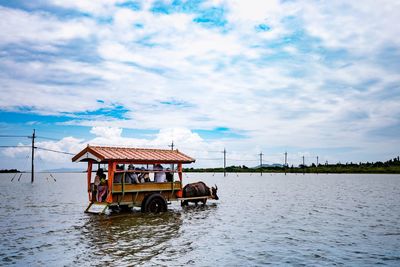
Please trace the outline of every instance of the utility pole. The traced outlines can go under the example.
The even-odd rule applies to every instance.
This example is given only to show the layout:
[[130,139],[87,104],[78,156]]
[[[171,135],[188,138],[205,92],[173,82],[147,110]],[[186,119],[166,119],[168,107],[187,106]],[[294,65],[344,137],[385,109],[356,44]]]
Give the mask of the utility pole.
[[226,175],[226,151],[225,147],[223,151],[224,157],[224,178]]
[[285,171],[285,176],[287,172],[287,154],[286,150],[284,154],[285,156],[285,161],[284,165]]
[[[174,168],[174,164],[171,164],[171,168],[173,179],[174,177],[174,172],[175,174]],[[172,151],[174,150],[174,142],[172,139],[171,145],[168,146],[170,146]]]
[[318,175],[318,169],[319,161],[319,157],[317,156],[316,158],[317,162],[316,169]]
[[34,181],[34,152],[35,146],[34,148],[35,134],[35,129],[33,130],[32,139],[32,149],[31,166],[31,183],[35,182]]
[[263,154],[261,151],[259,155],[260,157],[260,174],[262,177],[262,170],[263,166],[262,159]]
[[302,156],[303,162],[303,176],[305,173],[305,162],[304,155]]

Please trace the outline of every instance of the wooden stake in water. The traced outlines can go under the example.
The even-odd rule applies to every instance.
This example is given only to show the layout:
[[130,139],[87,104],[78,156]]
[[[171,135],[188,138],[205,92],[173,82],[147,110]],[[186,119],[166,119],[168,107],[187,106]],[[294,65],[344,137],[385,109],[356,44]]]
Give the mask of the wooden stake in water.
[[35,134],[35,129],[33,130],[32,139],[32,151],[31,166],[31,183],[35,182],[34,181],[34,152],[35,146],[34,148]]
[[284,153],[285,157],[285,162],[284,166],[285,170],[285,176],[287,172],[287,152]]
[[224,156],[224,177],[226,177],[226,151],[225,147],[223,152]]

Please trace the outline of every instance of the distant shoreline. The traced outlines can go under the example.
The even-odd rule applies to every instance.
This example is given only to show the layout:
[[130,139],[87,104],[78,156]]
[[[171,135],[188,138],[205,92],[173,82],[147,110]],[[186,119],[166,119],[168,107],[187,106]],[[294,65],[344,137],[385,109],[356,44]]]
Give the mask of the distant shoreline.
[[[285,173],[290,174],[341,174],[400,174],[400,171],[393,172],[389,171],[385,171],[379,172],[380,171],[370,172],[339,172],[341,171],[333,172],[334,171],[326,172],[321,172],[323,171],[315,172],[304,172],[300,171],[296,172],[292,172],[286,171],[288,172],[282,171],[263,171],[262,173],[265,174]],[[182,171],[185,173],[225,173],[222,171],[198,171],[194,170],[196,171]],[[233,173],[236,174],[242,173],[253,174],[259,174],[262,172],[258,171],[254,171],[248,172],[243,171],[241,172],[225,172],[231,174]]]
[[[35,171],[35,173],[86,173],[86,170],[78,171],[53,171],[49,170],[51,171]],[[30,171],[26,171],[12,170],[0,170],[0,173],[31,173]]]
[[[279,170],[265,170],[261,173],[266,174],[286,173],[289,174],[400,174],[400,170],[394,171],[385,170],[385,171],[356,171],[352,172],[338,171],[320,171],[316,172],[310,171],[287,171],[287,172]],[[202,169],[200,170],[183,170],[184,173],[224,173],[223,171],[219,171],[207,170]],[[43,174],[47,173],[54,174],[60,173],[58,174],[66,174],[70,173],[73,174],[78,173],[83,174],[87,171],[66,171],[58,172],[44,171],[34,172]],[[237,174],[241,173],[248,174],[260,174],[260,171],[226,171],[227,174]],[[17,171],[13,172],[7,171],[1,171],[0,169],[0,173],[6,174],[8,173],[12,174],[17,173],[25,174],[29,174],[32,172],[24,171]]]
[[1,171],[0,169],[0,173],[20,173],[22,172],[16,169],[2,169]]
[[[259,165],[261,166],[251,168],[244,165],[234,166],[228,166],[225,168],[221,167],[213,168],[183,168],[183,172],[192,173],[225,173],[282,173],[310,173],[321,174],[325,173],[349,174],[400,174],[400,157],[396,157],[385,162],[379,162],[353,163],[321,164],[315,165],[314,163],[309,166],[304,165],[300,165],[296,167],[287,165],[288,166],[271,166]],[[34,173],[84,173],[88,172],[85,170],[63,168],[59,169],[38,171]],[[28,171],[20,171],[16,169],[1,169],[0,173],[31,173]]]
[[184,168],[184,172],[217,172],[238,173],[242,172],[251,173],[322,173],[364,174],[400,174],[400,157],[396,157],[385,162],[380,162],[352,163],[322,164],[317,165],[313,163],[309,166],[305,165],[300,165],[296,167],[287,165],[275,166],[267,166],[261,165],[254,168],[250,168],[244,165],[234,166],[230,166],[225,168]]

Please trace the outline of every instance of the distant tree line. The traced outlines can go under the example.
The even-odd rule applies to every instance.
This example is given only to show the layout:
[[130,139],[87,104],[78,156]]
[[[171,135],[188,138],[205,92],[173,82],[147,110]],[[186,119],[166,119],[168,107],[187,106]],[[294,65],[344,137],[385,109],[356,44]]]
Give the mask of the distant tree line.
[[[226,172],[232,172],[236,173],[241,172],[248,172],[252,173],[261,172],[274,172],[279,173],[283,172],[292,173],[358,173],[400,173],[400,158],[397,157],[384,162],[379,161],[377,162],[355,163],[351,162],[343,163],[339,162],[335,164],[318,164],[318,166],[313,163],[309,166],[305,165],[293,166],[295,165],[287,166],[277,166],[259,167],[251,168],[244,165],[233,166],[226,167]],[[184,168],[183,171],[188,172],[224,172],[224,167],[212,168],[191,168]]]
[[1,168],[0,173],[19,173],[20,171],[16,169],[2,169]]
[[[266,172],[277,173],[285,172],[290,173],[362,173],[400,173],[400,157],[396,157],[384,162],[379,161],[375,162],[357,163],[350,162],[344,163],[339,162],[335,164],[318,164],[318,167],[313,163],[309,166],[305,165],[293,166],[295,165],[287,166],[270,166],[256,167],[254,168],[243,165],[234,165],[226,167],[226,172],[235,173],[243,172],[252,173]],[[210,168],[191,168],[183,168],[183,172],[224,172],[224,167]],[[0,173],[20,173],[20,171],[16,169],[0,169]]]

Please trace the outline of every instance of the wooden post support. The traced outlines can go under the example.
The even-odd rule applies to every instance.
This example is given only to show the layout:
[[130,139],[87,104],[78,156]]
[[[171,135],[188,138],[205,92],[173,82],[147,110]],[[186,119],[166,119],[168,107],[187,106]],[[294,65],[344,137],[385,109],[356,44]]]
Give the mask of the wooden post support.
[[91,184],[92,165],[92,162],[90,161],[88,162],[87,175],[87,182],[88,190],[89,200],[91,203],[92,199]]
[[[175,174],[174,169],[174,164],[171,164],[172,178],[173,182],[174,180],[174,172]],[[170,146],[172,151],[174,150],[174,144],[173,139]]]
[[107,197],[106,202],[111,203],[113,202],[112,194],[113,184],[114,173],[116,168],[116,162],[111,161],[108,165],[108,193]]
[[183,177],[182,170],[182,163],[178,163],[178,173],[179,179],[181,183],[181,191],[183,187],[182,186],[182,177],[183,179],[182,175]]

